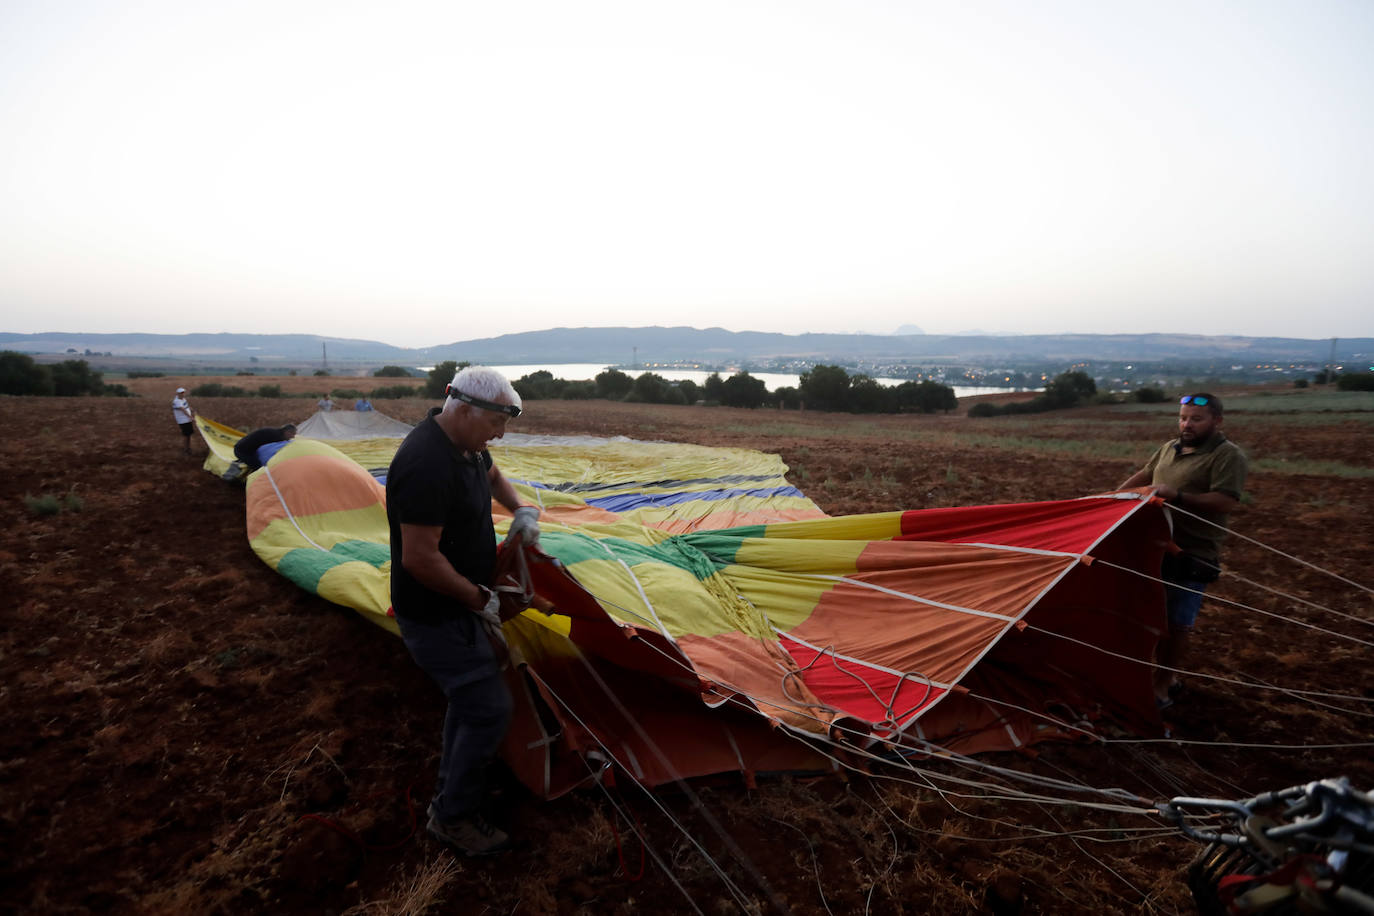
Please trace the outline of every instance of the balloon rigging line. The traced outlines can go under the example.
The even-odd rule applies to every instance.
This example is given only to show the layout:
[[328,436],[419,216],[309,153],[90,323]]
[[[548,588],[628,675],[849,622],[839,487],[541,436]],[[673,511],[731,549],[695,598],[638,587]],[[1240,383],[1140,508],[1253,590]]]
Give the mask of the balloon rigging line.
[[[649,798],[660,811],[694,847],[720,879],[737,903],[744,905],[748,902],[742,891],[678,818],[671,813],[655,796],[649,793]],[[630,769],[600,737],[577,714],[573,707],[544,680],[540,678],[539,683],[598,745],[623,772],[630,773]],[[631,717],[624,713],[631,723],[638,728],[638,723]],[[695,803],[700,806],[700,801],[691,793]],[[676,770],[670,766],[670,771],[676,775]]]
[[1229,534],[1265,549],[1350,585],[1367,593],[1374,594],[1374,590],[1315,564],[1266,544],[1218,523],[1211,519],[1191,512],[1176,505],[1169,505],[1169,511],[1180,513],[1219,529]]
[[[778,909],[786,912],[787,908],[749,857],[694,791],[664,752],[622,702],[580,650],[574,654],[624,719],[631,725],[645,744],[738,861],[754,878],[765,893]],[[693,841],[700,851],[709,858],[704,849]],[[591,733],[586,724],[579,720],[580,724]],[[729,880],[721,870],[722,880]],[[617,761],[624,770],[624,765]]]
[[1280,620],[1365,646],[1374,648],[1374,642],[1345,634],[1296,618],[1259,608],[1231,599],[1215,595],[1206,595],[1204,590],[1189,588],[1178,583],[1170,582],[1159,577],[1101,559],[1096,559],[1095,562],[1111,568],[1117,569],[1163,585],[1194,594],[1203,595],[1211,600]]

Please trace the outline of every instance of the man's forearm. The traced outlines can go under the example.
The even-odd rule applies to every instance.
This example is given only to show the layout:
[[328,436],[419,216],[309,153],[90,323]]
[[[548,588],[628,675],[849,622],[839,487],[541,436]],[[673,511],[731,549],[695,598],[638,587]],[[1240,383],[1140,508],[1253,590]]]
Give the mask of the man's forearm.
[[503,506],[511,512],[524,505],[514,487],[508,479],[497,470],[493,469],[494,473],[491,481],[493,497]]
[[1151,473],[1143,469],[1134,473],[1119,485],[1118,489],[1128,489],[1148,485],[1152,479]]
[[442,554],[435,553],[431,556],[407,559],[404,564],[407,571],[424,586],[432,591],[455,598],[470,608],[481,607],[486,601],[480,587],[456,571]]

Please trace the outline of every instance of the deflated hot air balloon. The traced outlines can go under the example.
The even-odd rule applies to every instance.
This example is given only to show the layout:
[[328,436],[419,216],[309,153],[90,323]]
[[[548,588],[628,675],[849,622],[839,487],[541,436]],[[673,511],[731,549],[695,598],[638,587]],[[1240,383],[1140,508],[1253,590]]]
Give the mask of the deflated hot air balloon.
[[[1165,626],[1159,564],[1170,538],[1164,512],[1145,492],[1130,491],[1072,500],[828,517],[786,480],[781,458],[753,451],[637,441],[508,435],[491,452],[524,501],[541,506],[541,551],[502,551],[510,589],[533,605],[504,623],[511,661],[506,673],[518,706],[502,755],[531,790],[552,797],[585,782],[610,762],[646,786],[706,774],[815,770],[837,766],[834,749],[971,753],[1024,747],[1039,741],[1091,738],[1101,722],[1148,734],[1160,730],[1147,663]],[[400,440],[393,435],[312,439],[302,430],[246,481],[247,538],[264,562],[299,585],[396,633],[389,611],[390,552],[382,475]],[[201,419],[212,473],[227,465],[238,431]],[[511,521],[503,508],[492,504],[499,535]]]

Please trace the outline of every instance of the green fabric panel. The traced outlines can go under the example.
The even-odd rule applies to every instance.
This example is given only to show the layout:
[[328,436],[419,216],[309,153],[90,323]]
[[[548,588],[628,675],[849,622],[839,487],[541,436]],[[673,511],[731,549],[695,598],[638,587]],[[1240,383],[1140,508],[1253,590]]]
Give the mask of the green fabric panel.
[[319,579],[329,570],[340,563],[349,562],[348,558],[313,548],[299,548],[290,551],[283,556],[277,566],[277,571],[299,586],[317,595]]
[[328,552],[312,548],[299,548],[291,550],[284,554],[278,563],[277,570],[299,586],[317,594],[319,581],[326,572],[343,563],[361,561],[379,569],[390,560],[389,546],[367,541],[354,540],[339,542]]
[[540,537],[540,545],[544,551],[556,557],[567,566],[586,561],[607,561],[618,559],[631,566],[645,562],[675,562],[659,547],[612,536],[600,538],[563,531],[542,531]]
[[751,525],[715,531],[697,532],[680,535],[675,539],[686,543],[696,550],[708,556],[717,568],[736,562],[736,555],[745,539],[765,537],[766,525]]
[[337,554],[348,560],[362,561],[380,569],[391,557],[389,545],[363,540],[339,541],[331,549],[331,553]]

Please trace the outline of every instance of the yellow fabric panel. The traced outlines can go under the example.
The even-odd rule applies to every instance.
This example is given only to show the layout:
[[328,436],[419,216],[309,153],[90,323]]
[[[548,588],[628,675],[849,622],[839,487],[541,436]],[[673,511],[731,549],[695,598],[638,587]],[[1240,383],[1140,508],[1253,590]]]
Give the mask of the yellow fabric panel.
[[665,442],[610,442],[599,445],[519,446],[492,445],[491,452],[506,476],[550,483],[605,483],[615,481],[650,483],[661,480],[685,480],[739,475],[784,477],[786,466],[779,456],[744,449],[720,448]]
[[723,572],[740,598],[754,608],[762,618],[783,631],[794,629],[806,620],[825,595],[835,587],[836,583],[830,580],[806,578],[759,566],[731,565]]
[[402,440],[395,438],[376,438],[372,439],[350,440],[336,439],[326,440],[330,446],[349,457],[366,469],[385,468],[389,467],[391,461]]
[[234,459],[233,446],[245,433],[234,428],[197,415],[195,419],[196,426],[208,448],[207,456],[202,468],[218,476],[223,474]]
[[770,569],[780,572],[790,572],[846,575],[858,570],[858,559],[868,545],[868,541],[842,540],[783,539],[773,537],[772,533],[777,526],[769,526],[765,537],[744,539],[734,557],[737,563]]
[[384,506],[377,506],[308,515],[295,516],[295,525],[290,518],[275,518],[250,543],[261,555],[262,549],[278,549],[284,551],[309,546],[301,537],[301,531],[314,543],[327,550],[341,542],[350,541],[369,541],[389,546],[389,530]]
[[770,524],[764,535],[769,538],[843,540],[865,541],[891,539],[900,535],[903,512],[879,513]]
[[[702,518],[715,516],[710,527],[732,527],[743,522],[743,517],[748,515],[750,524],[774,524],[787,517],[784,513],[810,510],[820,513],[809,499],[795,497],[777,496],[765,498],[754,496],[736,496],[727,500],[689,501],[666,507],[654,506],[628,510],[621,514],[644,525],[661,529],[670,528],[682,532],[699,529]],[[692,492],[688,489],[678,492]]]
[[317,593],[328,601],[360,611],[371,622],[399,636],[399,629],[394,619],[386,614],[390,604],[390,564],[380,569],[368,563],[354,561],[341,564],[325,572],[319,579]]

